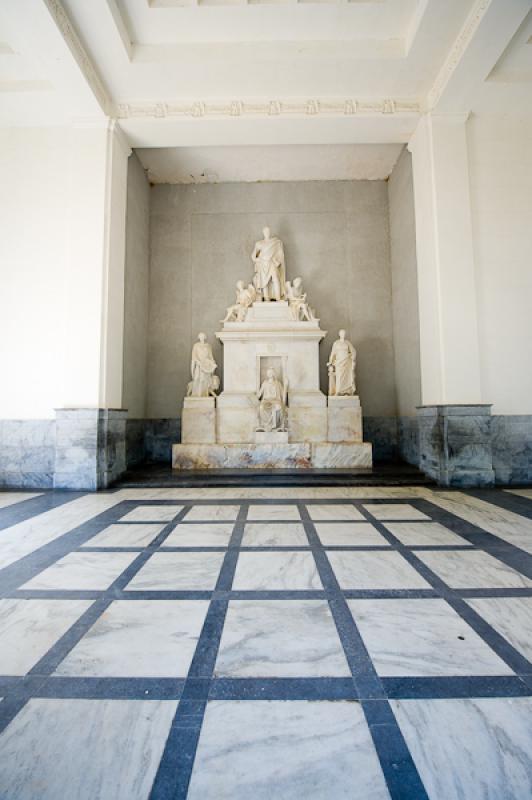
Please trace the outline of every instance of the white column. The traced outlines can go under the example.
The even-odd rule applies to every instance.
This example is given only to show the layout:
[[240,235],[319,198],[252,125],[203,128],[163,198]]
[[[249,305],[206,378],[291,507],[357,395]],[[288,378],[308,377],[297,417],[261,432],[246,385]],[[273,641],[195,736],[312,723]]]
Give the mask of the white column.
[[65,407],[121,408],[122,400],[125,228],[127,186],[127,161],[131,151],[120,130],[114,122],[73,128],[70,153],[71,197],[68,225],[68,259],[65,294],[67,310],[66,318],[64,380],[63,394]]
[[439,114],[430,113],[422,118],[409,144],[412,157],[415,203],[420,333],[422,405],[449,404],[476,404],[482,402],[481,392],[473,243],[471,216],[466,128],[467,115]]

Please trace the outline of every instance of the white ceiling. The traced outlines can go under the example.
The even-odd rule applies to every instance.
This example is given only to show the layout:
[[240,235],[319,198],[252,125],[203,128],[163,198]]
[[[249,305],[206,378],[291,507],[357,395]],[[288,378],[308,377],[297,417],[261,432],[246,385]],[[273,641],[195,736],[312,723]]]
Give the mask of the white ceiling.
[[403,147],[399,144],[386,144],[376,145],[360,144],[356,145],[302,145],[274,146],[147,148],[137,150],[137,154],[152,183],[217,183],[225,182],[346,180],[367,180],[386,179],[390,175]]
[[[353,145],[352,150],[338,149],[329,169],[362,170],[359,145],[407,143],[423,111],[532,113],[532,0],[239,0],[0,0],[0,125],[54,125],[115,117],[134,148],[169,148],[167,174],[200,174],[205,169],[225,175],[213,152],[193,157],[193,148],[229,146]],[[385,169],[386,159],[373,150],[365,152],[368,172]],[[177,147],[192,148],[187,170],[172,149]],[[149,165],[154,175],[161,174],[161,155],[152,154]]]

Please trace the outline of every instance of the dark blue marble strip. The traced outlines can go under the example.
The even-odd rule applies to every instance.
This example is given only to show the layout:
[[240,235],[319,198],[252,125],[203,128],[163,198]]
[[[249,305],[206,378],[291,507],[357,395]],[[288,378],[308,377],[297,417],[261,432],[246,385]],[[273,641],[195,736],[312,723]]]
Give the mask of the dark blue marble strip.
[[[528,498],[499,490],[490,490],[486,489],[481,491],[475,490],[465,490],[464,494],[472,496],[496,506],[507,511],[509,511],[532,520],[532,500]],[[530,486],[525,487],[530,489]]]
[[357,699],[357,693],[353,680],[349,678],[326,678],[214,678],[211,683],[208,696],[210,700],[343,700]]
[[76,698],[93,699],[124,699],[155,700],[180,699],[182,695],[185,681],[177,678],[127,678],[75,677],[51,676],[32,693],[35,697],[70,699]]
[[[84,496],[85,492],[53,492],[47,491],[40,496],[27,499],[6,507],[0,510],[0,531],[19,523],[27,520],[79,498]],[[2,494],[0,491],[0,499]]]
[[532,695],[532,687],[527,686],[523,678],[516,676],[463,676],[457,677],[386,677],[382,679],[388,698],[393,699],[442,699],[480,697],[509,697],[528,696]]
[[[372,701],[382,701],[384,707],[388,704],[382,684],[371,659],[330,564],[317,534],[313,523],[304,504],[298,503],[309,541],[312,547],[320,578],[327,594],[329,604],[359,698],[363,698]],[[399,727],[390,710],[386,724],[371,724],[365,707],[365,700],[361,700],[372,738],[392,800],[428,800],[428,796]]]

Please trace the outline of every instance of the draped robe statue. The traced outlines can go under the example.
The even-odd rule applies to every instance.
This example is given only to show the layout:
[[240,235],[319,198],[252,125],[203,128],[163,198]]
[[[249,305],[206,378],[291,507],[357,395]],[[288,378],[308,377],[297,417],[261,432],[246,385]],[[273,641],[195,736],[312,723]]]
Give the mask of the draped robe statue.
[[339,339],[334,342],[329,360],[327,363],[329,370],[329,395],[355,395],[355,378],[356,351],[352,344],[345,338],[346,334],[345,330],[339,330]]
[[275,371],[270,367],[267,371],[267,378],[263,382],[258,392],[259,406],[259,430],[270,432],[271,431],[281,431],[286,429],[286,387],[276,377]]
[[270,230],[267,226],[263,231],[264,239],[256,243],[251,257],[254,264],[255,272],[253,283],[261,299],[266,301],[272,299],[277,301],[284,299],[286,292],[285,288],[286,280],[284,250],[282,242],[277,236],[271,236]]
[[204,333],[200,333],[198,337],[199,341],[195,343],[192,349],[191,362],[191,373],[192,379],[188,385],[187,395],[194,397],[208,397],[215,394],[219,387],[220,381],[218,377],[214,374],[217,368],[210,344],[206,342],[206,337]]

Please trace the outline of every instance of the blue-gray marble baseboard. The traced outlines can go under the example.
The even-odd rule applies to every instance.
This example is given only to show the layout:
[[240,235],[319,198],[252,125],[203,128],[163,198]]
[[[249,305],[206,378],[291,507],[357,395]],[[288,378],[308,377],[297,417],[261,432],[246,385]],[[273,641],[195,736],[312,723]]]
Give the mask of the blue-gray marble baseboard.
[[55,462],[55,419],[38,420],[32,419],[24,420],[0,420],[0,487],[33,488],[52,488]]
[[491,420],[491,435],[493,466],[495,473],[495,483],[500,484],[532,484],[532,415],[492,415]]

